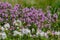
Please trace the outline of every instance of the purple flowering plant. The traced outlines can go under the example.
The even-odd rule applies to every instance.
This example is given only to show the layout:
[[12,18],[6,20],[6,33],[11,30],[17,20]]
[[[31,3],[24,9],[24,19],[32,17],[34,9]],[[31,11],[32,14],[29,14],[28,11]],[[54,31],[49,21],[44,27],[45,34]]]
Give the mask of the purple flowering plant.
[[[1,29],[0,30],[2,30],[2,32],[4,32],[4,36],[6,31],[6,34],[9,36],[11,35],[11,36],[14,35],[14,36],[18,34],[19,35],[22,36],[23,34],[27,34],[27,33],[30,34],[30,36],[32,36],[33,37],[34,34],[36,36],[37,33],[37,35],[40,34],[41,36],[44,36],[45,35],[47,37],[48,37],[47,34],[49,34],[50,32],[47,32],[49,30],[51,31],[51,36],[53,34],[51,30],[55,31],[55,30],[58,30],[57,27],[58,26],[58,14],[57,13],[53,13],[52,15],[51,10],[48,9],[46,11],[43,11],[42,9],[36,9],[37,8],[31,7],[31,8],[26,7],[26,8],[21,8],[21,5],[17,4],[13,8],[12,5],[6,2],[4,4],[3,2],[0,2],[0,25],[1,25]],[[58,32],[56,32],[57,35],[59,35],[59,33]],[[42,31],[44,31],[43,33]],[[2,27],[2,26],[4,26]],[[43,30],[41,31],[41,30]],[[30,32],[32,32],[30,33]],[[39,29],[39,30],[38,30]],[[46,32],[46,33],[45,32]],[[55,33],[55,32],[54,32]],[[58,34],[57,33],[58,33]],[[45,34],[46,34],[46,35]]]

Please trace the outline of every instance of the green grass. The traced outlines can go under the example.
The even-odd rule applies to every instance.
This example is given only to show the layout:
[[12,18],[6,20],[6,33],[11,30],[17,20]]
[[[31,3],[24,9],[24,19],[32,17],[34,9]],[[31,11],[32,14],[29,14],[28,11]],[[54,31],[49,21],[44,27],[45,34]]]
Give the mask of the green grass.
[[42,37],[40,36],[36,37],[32,37],[25,35],[23,37],[21,36],[17,37],[19,36],[13,37],[8,37],[4,40],[59,40],[60,38],[57,37],[59,36],[51,36],[48,38]]
[[60,6],[60,0],[29,0],[31,1],[27,0],[0,0],[3,2],[8,2],[12,4],[12,5],[16,5],[14,4],[18,3],[24,6],[25,7],[32,7],[33,6],[37,8],[46,8],[48,5],[56,7],[55,6],[57,7]]

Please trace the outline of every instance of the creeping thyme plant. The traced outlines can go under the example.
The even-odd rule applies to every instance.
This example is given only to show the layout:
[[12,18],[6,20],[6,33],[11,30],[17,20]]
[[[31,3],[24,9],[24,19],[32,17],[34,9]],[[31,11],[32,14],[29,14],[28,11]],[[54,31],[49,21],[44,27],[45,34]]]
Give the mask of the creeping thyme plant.
[[60,35],[60,26],[59,28],[60,24],[60,20],[59,22],[60,18],[59,20],[60,13],[59,15],[60,12],[59,11],[54,13],[52,13],[49,6],[46,8],[48,10],[44,11],[41,9],[37,9],[33,7],[29,8],[28,7],[22,8],[22,6],[18,4],[17,4],[13,7],[10,3],[4,2],[5,3],[1,2],[0,3],[0,40],[59,40],[60,38],[59,39]]

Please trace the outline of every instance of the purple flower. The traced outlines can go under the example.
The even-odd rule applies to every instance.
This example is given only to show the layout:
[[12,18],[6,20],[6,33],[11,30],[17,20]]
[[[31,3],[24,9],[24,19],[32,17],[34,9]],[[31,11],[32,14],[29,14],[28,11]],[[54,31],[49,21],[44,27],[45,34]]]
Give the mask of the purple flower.
[[47,14],[47,17],[50,21],[51,19],[51,13],[49,11]]
[[2,5],[4,9],[7,8],[7,3],[3,3]]
[[59,16],[55,13],[54,15],[53,13],[53,17],[57,19],[58,17]]
[[13,5],[9,4],[7,5],[10,10],[12,7],[12,6]]
[[2,10],[0,10],[0,15],[2,12]]
[[17,4],[14,6],[14,10],[17,11],[19,8],[19,4]]
[[16,11],[11,9],[10,11],[11,15],[13,13],[16,13],[14,12]]
[[26,22],[31,23],[31,19],[28,17],[27,19],[26,17]]
[[5,17],[8,17],[8,14],[5,14]]
[[5,19],[8,21],[8,18]]
[[2,13],[2,17],[4,17],[4,15],[6,14]]
[[12,15],[10,16],[15,18],[17,16],[14,14],[10,14]]
[[30,11],[29,8],[25,8],[21,10],[23,11],[23,13]]
[[0,17],[0,21],[1,23],[4,19]]

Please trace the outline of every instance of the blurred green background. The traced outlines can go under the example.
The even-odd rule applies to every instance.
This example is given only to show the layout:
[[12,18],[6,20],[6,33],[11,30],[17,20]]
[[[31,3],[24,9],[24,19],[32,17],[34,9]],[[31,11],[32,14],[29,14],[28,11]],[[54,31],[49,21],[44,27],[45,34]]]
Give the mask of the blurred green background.
[[4,2],[8,2],[12,4],[13,5],[17,4],[16,3],[20,4],[24,7],[29,7],[42,8],[43,9],[47,7],[48,6],[50,6],[58,8],[60,7],[60,0],[0,0],[0,1]]

